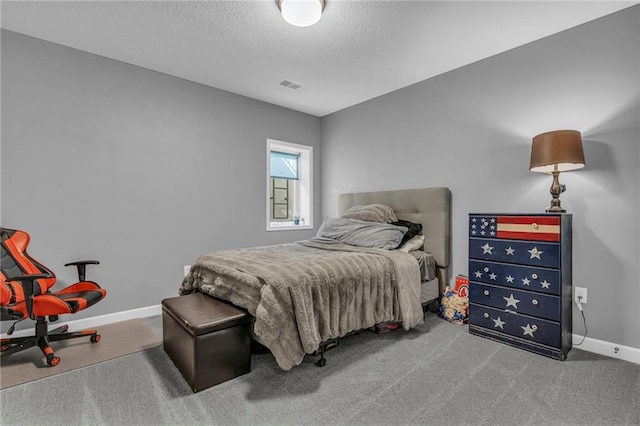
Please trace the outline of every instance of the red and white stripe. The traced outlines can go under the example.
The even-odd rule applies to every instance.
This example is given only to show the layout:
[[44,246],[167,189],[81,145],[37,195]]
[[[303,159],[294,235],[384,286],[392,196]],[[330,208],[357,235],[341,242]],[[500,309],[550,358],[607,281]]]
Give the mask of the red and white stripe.
[[497,221],[497,236],[500,238],[513,239],[546,241],[558,242],[560,238],[560,216],[554,216],[545,217],[537,216],[498,216]]

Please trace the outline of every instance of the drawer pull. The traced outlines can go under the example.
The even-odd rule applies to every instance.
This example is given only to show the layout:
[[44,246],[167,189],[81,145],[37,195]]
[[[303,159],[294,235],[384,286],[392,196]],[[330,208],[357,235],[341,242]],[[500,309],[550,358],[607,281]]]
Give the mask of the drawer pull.
[[537,328],[537,324],[536,326],[535,324],[531,326],[531,329],[535,331],[536,329],[537,331],[538,326]]
[[537,230],[539,227],[539,225],[538,224],[534,222],[533,224],[532,222],[532,227]]
[[536,280],[538,279],[538,275],[534,273],[533,275],[532,273],[532,277],[535,281]]
[[537,299],[533,299],[532,302],[533,305],[538,305],[538,303]]
[[483,269],[485,270],[483,271],[488,273],[489,272],[489,268],[487,267],[486,267]]
[[491,293],[487,290],[484,290],[483,294],[486,296],[487,296]]
[[484,318],[489,318],[489,314],[487,313],[485,313],[483,314]]

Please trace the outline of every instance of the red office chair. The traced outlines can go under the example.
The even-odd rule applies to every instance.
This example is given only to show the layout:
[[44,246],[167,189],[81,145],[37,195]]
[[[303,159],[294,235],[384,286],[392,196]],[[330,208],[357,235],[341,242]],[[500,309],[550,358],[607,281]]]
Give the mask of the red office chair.
[[28,255],[26,250],[30,240],[29,235],[24,231],[0,228],[1,240],[0,295],[0,312],[2,321],[9,320],[15,321],[6,334],[11,336],[17,322],[29,318],[36,321],[34,336],[1,338],[1,353],[3,357],[37,345],[45,355],[49,366],[59,365],[60,358],[55,355],[48,342],[89,336],[92,343],[99,342],[100,336],[96,330],[86,330],[68,333],[68,326],[64,325],[49,332],[47,318],[51,321],[56,321],[61,314],[75,313],[97,303],[106,296],[106,291],[94,282],[85,280],[86,265],[100,263],[93,260],[72,262],[64,266],[77,266],[79,282],[56,292],[51,292],[51,288],[57,282],[54,273]]

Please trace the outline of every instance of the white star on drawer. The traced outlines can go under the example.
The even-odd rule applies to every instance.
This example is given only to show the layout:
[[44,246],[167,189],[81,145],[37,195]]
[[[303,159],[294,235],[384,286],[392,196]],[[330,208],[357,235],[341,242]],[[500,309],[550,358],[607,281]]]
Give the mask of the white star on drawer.
[[506,255],[514,255],[515,249],[514,250],[511,246],[505,249],[506,251]]
[[546,279],[545,280],[541,282],[541,284],[542,288],[549,289],[551,283],[547,282]]
[[523,335],[530,335],[533,339],[534,335],[533,334],[536,329],[532,328],[528,323],[525,328],[525,326],[521,326],[522,329],[524,330]]
[[540,255],[544,252],[539,250],[535,247],[530,250],[526,250],[530,253],[530,259],[536,258],[540,260],[541,260]]
[[522,279],[522,284],[525,285],[529,286],[530,282],[530,280],[526,277]]
[[502,298],[505,299],[506,303],[506,307],[512,306],[517,309],[517,303],[521,302],[520,301],[520,300],[514,298],[513,294],[511,294],[509,298],[505,297]]
[[492,318],[492,322],[493,320],[495,324],[494,327],[495,328],[500,327],[498,328],[504,329],[503,326],[507,322],[502,321],[500,317],[499,316],[495,319]]
[[509,283],[513,283],[514,281],[514,277],[510,275],[506,277],[506,281]]
[[482,276],[482,272],[478,271],[476,271],[475,274],[476,278],[481,278]]
[[497,276],[495,273],[490,273],[490,275],[489,276],[491,280],[496,280]]
[[483,254],[492,254],[492,250],[495,248],[491,246],[487,243],[484,245],[480,247],[483,249]]

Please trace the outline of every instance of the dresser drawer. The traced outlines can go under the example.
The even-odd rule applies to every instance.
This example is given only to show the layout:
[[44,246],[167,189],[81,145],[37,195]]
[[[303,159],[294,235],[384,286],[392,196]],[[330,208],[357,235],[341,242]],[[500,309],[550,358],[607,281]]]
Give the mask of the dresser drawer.
[[469,307],[469,317],[470,323],[488,329],[511,335],[525,340],[560,348],[561,342],[561,327],[559,323],[549,321],[520,314],[492,308],[471,303]]
[[511,240],[494,240],[483,238],[469,238],[469,255],[470,259],[478,259],[511,263],[552,268],[558,268],[560,264],[560,247],[558,243],[535,242],[530,242]]
[[469,220],[469,237],[495,238],[523,240],[560,242],[560,216],[548,215],[550,216],[492,215],[470,215]]
[[559,297],[535,293],[529,291],[525,291],[477,283],[472,281],[469,290],[469,299],[470,303],[480,304],[496,308],[534,316],[551,320],[560,321],[561,315],[561,301]]
[[537,268],[534,267],[475,260],[469,260],[469,274],[471,280],[490,284],[506,286],[519,289],[528,290],[555,295],[560,295],[561,272],[557,269]]

